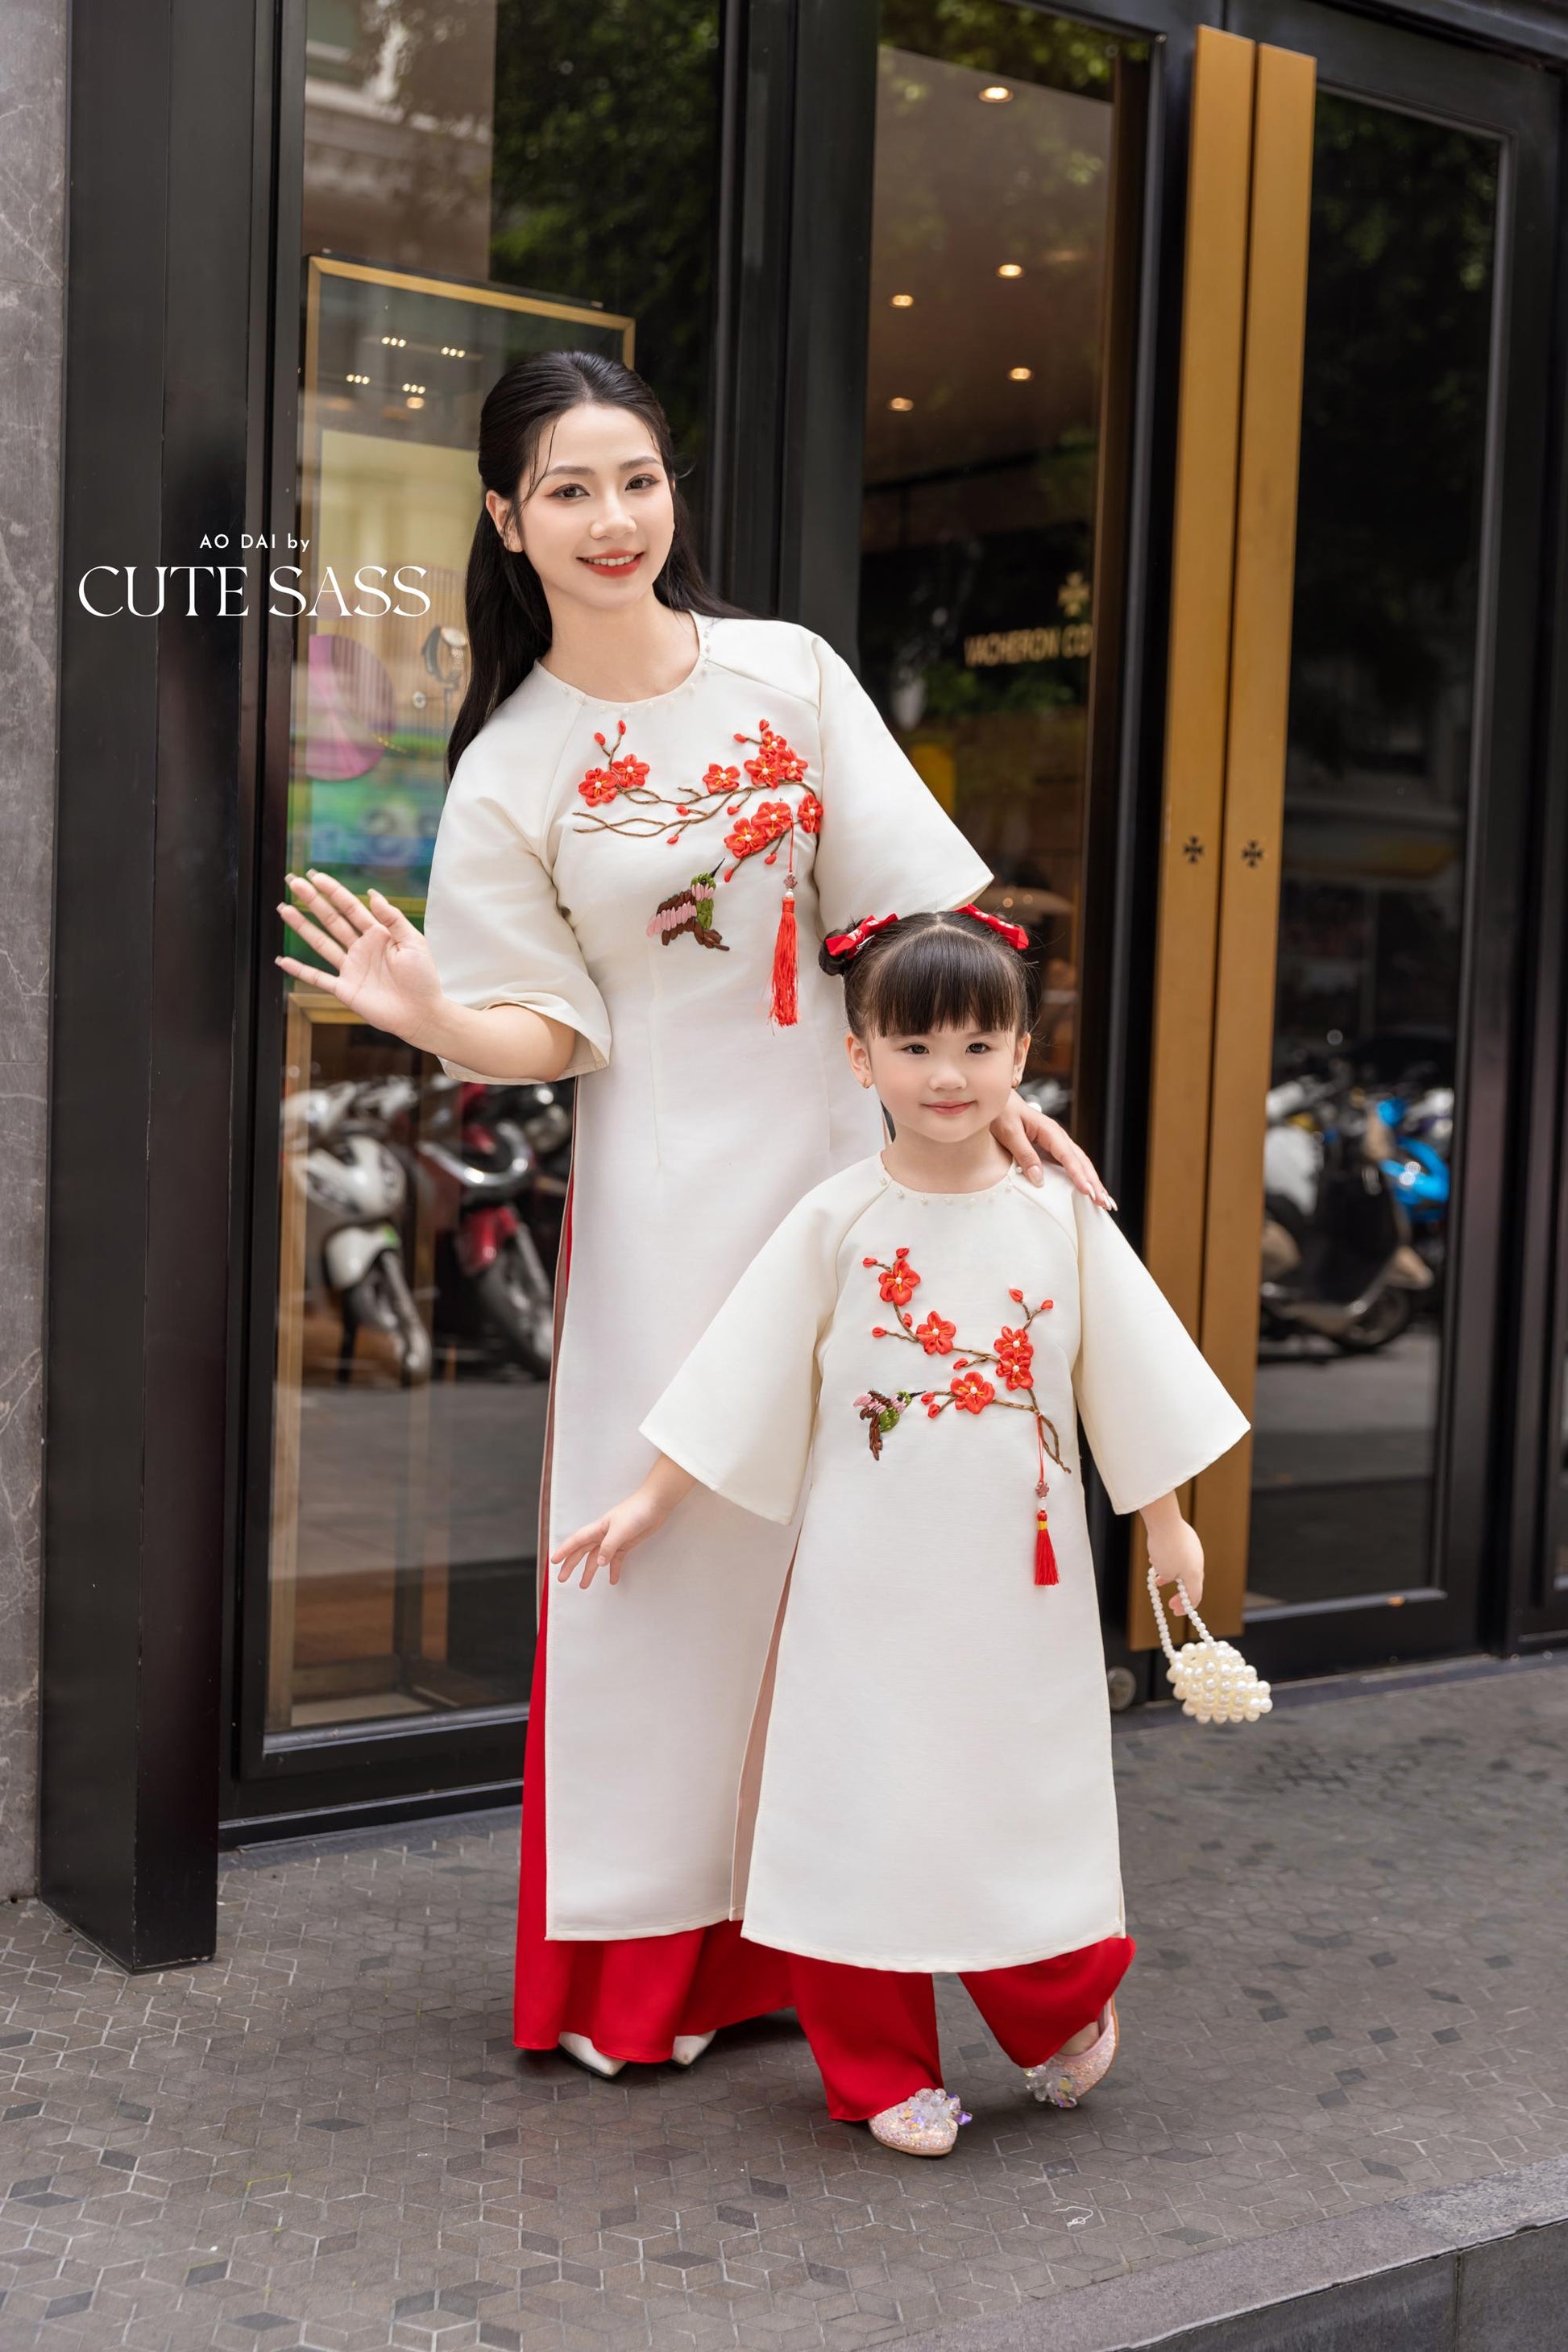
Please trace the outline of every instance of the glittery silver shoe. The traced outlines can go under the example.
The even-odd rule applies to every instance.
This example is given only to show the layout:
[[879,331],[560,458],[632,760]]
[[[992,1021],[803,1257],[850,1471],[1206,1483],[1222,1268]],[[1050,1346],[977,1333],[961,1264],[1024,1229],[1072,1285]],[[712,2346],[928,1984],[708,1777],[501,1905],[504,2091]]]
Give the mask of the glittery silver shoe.
[[1037,2066],[1024,2070],[1026,2084],[1037,2100],[1062,2108],[1072,2108],[1107,2075],[1119,2048],[1119,2028],[1114,1999],[1102,2014],[1101,2029],[1095,2042],[1084,2051],[1070,2054],[1060,2052]]
[[973,2120],[962,2108],[959,2099],[939,2087],[921,2089],[907,2099],[869,2118],[869,2130],[881,2144],[911,2155],[937,2158],[952,2151],[960,2126]]

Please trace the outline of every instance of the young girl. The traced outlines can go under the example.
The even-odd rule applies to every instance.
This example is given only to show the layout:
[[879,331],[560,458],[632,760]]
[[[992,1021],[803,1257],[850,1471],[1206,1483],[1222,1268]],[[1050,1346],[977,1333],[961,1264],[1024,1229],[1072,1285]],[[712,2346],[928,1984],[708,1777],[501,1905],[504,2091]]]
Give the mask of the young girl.
[[881,1098],[888,1147],[810,1192],[766,1243],[642,1426],[659,1457],[638,1490],[555,1552],[562,1580],[620,1565],[695,1483],[781,1525],[805,1511],[741,1810],[731,1909],[749,1938],[790,1953],[796,2006],[837,2118],[867,2121],[888,2146],[945,2154],[963,2117],[942,2082],[931,1972],[956,1971],[1037,2096],[1069,2106],[1107,2071],[1117,2047],[1113,1992],[1133,1953],[1124,1930],[1103,1654],[1075,1429],[1080,1414],[1114,1508],[1142,1513],[1157,1572],[1201,1599],[1203,1554],[1174,1491],[1237,1440],[1247,1425],[1113,1222],[1049,1170],[1043,1187],[1022,1182],[990,1128],[1023,1069],[1031,1020],[1024,933],[969,909],[868,921],[826,943],[824,961],[844,972],[853,1076]]

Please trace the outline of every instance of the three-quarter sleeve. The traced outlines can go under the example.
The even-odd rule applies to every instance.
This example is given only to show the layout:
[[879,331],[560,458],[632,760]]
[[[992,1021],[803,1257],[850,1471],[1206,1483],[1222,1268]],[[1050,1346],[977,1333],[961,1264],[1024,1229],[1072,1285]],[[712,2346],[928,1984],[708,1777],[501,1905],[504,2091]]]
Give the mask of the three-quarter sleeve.
[[864,916],[939,909],[971,900],[990,883],[990,871],[927,788],[846,662],[822,639],[813,639],[819,674],[824,813],[815,867],[824,924],[828,931],[846,929]]
[[1081,1334],[1074,1382],[1081,1423],[1112,1506],[1118,1513],[1131,1513],[1174,1490],[1224,1454],[1247,1433],[1247,1423],[1110,1213],[1073,1192],[1079,1258]]
[[[579,1076],[606,1066],[612,1040],[605,1002],[586,969],[578,942],[558,905],[552,878],[492,784],[480,780],[489,762],[471,764],[478,743],[459,763],[438,827],[426,903],[425,931],[446,995],[473,1010],[514,1003],[568,1026],[579,1041],[562,1076]],[[491,1075],[445,1061],[448,1076],[482,1080]]]
[[787,1525],[797,1508],[811,1448],[818,1385],[817,1348],[835,1310],[837,1256],[846,1220],[831,1205],[840,1180],[805,1197],[778,1227],[746,1270],[641,1426],[641,1434],[711,1491],[765,1519]]

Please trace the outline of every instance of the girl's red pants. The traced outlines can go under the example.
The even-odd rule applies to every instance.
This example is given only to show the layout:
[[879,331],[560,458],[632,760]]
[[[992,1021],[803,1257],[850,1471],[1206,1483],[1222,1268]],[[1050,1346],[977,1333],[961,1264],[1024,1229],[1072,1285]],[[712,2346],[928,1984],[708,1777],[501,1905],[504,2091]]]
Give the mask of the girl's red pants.
[[[863,2121],[922,2088],[942,2084],[932,1978],[927,1973],[881,1970],[794,1957],[790,1960],[795,2008],[824,2080],[830,2113],[839,2120]],[[1136,1949],[1131,1938],[1119,1936],[1068,1954],[1022,1966],[963,1974],[962,1980],[1005,2053],[1021,2066],[1034,2066],[1052,2056],[1073,2034],[1098,2018],[1122,1979]]]

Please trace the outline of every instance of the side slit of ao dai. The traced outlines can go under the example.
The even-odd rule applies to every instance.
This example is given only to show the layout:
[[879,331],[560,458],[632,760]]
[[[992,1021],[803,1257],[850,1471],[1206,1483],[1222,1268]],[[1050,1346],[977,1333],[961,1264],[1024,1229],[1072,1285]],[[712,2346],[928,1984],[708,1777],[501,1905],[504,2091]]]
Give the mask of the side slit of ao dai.
[[[822,640],[786,622],[700,620],[693,671],[670,693],[620,706],[592,699],[537,666],[462,755],[436,844],[426,929],[446,992],[465,1005],[525,1004],[577,1032],[572,1246],[555,1364],[542,1553],[639,1483],[654,1456],[638,1426],[752,1256],[801,1195],[876,1148],[878,1116],[844,1060],[842,989],[816,965],[820,939],[868,914],[959,905],[984,888],[989,873],[925,787],[845,663]],[[559,1587],[541,1621],[536,1707],[527,1739],[517,2035],[531,2048],[582,2032],[609,2054],[662,2058],[670,2037],[788,2001],[784,1968],[741,1938],[733,1861],[747,1745],[795,1538],[719,1496],[696,1496],[639,1554],[621,1586]],[[789,916],[799,939],[793,1005],[781,983]]]

